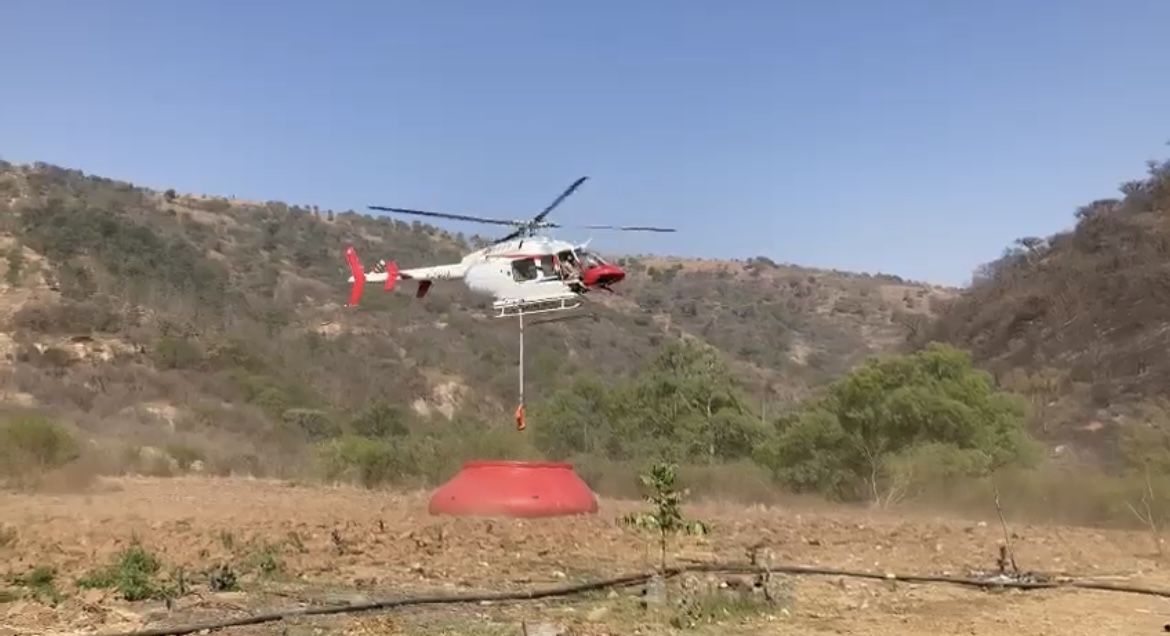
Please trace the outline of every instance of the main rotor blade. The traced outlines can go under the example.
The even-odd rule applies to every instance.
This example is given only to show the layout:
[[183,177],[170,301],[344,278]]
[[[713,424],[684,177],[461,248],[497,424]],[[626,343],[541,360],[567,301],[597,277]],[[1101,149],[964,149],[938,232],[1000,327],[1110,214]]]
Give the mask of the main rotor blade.
[[464,215],[408,209],[377,206],[367,206],[368,209],[403,214],[439,218],[498,225],[515,226],[522,225],[522,223],[514,221]]
[[512,232],[501,238],[495,240],[491,243],[494,245],[502,243],[518,238],[524,234],[524,229],[519,229]]
[[532,223],[539,223],[554,209],[558,206],[588,179],[587,175],[578,179],[574,182],[559,196],[547,207],[532,220]]
[[548,227],[575,229],[604,230],[629,231],[660,232],[668,233],[678,231],[673,228],[666,228],[646,226],[626,226],[604,225],[592,225],[566,226],[549,222]]

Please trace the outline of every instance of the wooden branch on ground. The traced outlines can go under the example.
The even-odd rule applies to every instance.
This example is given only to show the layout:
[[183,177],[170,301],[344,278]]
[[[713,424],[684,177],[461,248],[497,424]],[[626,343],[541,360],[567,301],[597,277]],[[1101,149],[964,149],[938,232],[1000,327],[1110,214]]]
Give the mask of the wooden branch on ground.
[[[322,606],[259,614],[231,619],[167,627],[160,627],[131,632],[107,633],[100,636],[179,636],[234,627],[257,625],[305,616],[322,616],[394,609],[413,606],[463,604],[490,602],[515,602],[577,595],[600,590],[633,586],[647,583],[656,573],[652,572],[625,576],[579,584],[514,592],[476,594],[423,596],[340,605]],[[991,588],[1031,590],[1062,588],[1073,588],[1163,597],[1170,598],[1170,590],[1116,584],[1087,580],[1062,579],[1056,580],[1020,580],[1002,576],[985,578],[867,572],[824,567],[792,565],[770,565],[767,572],[794,575],[830,576],[926,584],[948,584],[985,589]],[[749,564],[725,563],[710,563],[670,568],[661,574],[666,578],[695,573],[756,574],[766,571],[762,567]]]

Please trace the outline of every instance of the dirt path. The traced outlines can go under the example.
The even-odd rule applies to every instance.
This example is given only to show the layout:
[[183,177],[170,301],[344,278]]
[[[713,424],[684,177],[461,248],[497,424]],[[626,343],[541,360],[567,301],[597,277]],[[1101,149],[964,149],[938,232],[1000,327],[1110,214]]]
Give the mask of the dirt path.
[[[459,592],[554,585],[647,570],[647,542],[616,526],[614,518],[638,504],[605,501],[596,518],[534,521],[499,521],[432,518],[425,513],[426,496],[304,486],[262,481],[183,478],[164,480],[131,479],[106,482],[98,493],[55,496],[0,495],[0,522],[11,531],[2,535],[0,573],[0,635],[109,631],[295,605],[408,595],[424,591]],[[725,614],[738,633],[892,634],[1060,634],[1064,636],[1158,632],[1170,619],[1170,601],[1121,594],[1060,591],[991,593],[943,586],[914,586],[822,578],[790,580],[792,603],[761,612]],[[998,523],[841,510],[791,510],[705,505],[687,511],[713,525],[712,535],[678,542],[675,558],[743,562],[748,546],[764,541],[775,561],[865,570],[966,575],[973,570],[992,568],[1001,536]],[[631,634],[637,624],[645,634],[671,631],[642,612],[629,592],[535,605],[450,607],[385,614],[297,620],[290,625],[237,629],[226,634],[331,633],[518,633],[519,620],[568,626],[574,634]],[[1013,528],[1021,568],[1091,577],[1123,577],[1127,580],[1170,589],[1170,576],[1153,562],[1146,534],[1023,525]],[[163,579],[181,567],[191,592],[167,610],[161,601],[127,603],[102,590],[77,590],[76,579],[113,558],[135,539],[163,560]],[[27,596],[27,590],[4,584],[38,567],[52,567],[62,600],[55,608]],[[203,570],[227,563],[239,576],[242,592],[210,593]],[[727,625],[696,629],[696,633],[723,633]]]

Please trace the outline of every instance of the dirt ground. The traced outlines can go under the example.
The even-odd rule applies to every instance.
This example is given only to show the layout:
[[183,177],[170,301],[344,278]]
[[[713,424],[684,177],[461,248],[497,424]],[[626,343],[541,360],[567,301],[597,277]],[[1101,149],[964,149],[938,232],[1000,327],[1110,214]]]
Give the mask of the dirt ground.
[[[651,544],[614,521],[639,503],[603,501],[596,517],[526,521],[435,518],[426,513],[426,493],[389,493],[250,480],[178,478],[110,480],[86,494],[0,496],[0,634],[98,634],[244,615],[249,612],[414,595],[535,588],[647,571],[656,557]],[[929,635],[1058,634],[1065,636],[1156,633],[1170,620],[1170,600],[1116,593],[1063,590],[990,592],[942,585],[912,585],[823,577],[792,577],[775,582],[782,596],[771,605],[717,605],[718,622],[690,628],[692,633]],[[982,521],[818,507],[773,508],[704,504],[687,507],[687,515],[710,523],[711,535],[678,540],[671,551],[672,560],[744,561],[748,546],[764,543],[774,562],[886,572],[964,575],[993,568],[1003,533],[994,512]],[[306,636],[321,634],[520,634],[522,620],[531,635],[561,632],[580,635],[677,633],[664,613],[656,616],[640,608],[640,588],[597,593],[570,599],[503,605],[475,604],[293,620],[275,624],[236,628],[220,633]],[[1024,569],[1170,588],[1170,574],[1157,565],[1149,535],[1078,528],[1011,524],[1019,566]],[[174,601],[125,602],[109,591],[76,588],[76,579],[109,561],[133,541],[156,553],[165,565],[160,576],[177,579],[175,568],[183,568],[187,593]],[[10,582],[41,566],[55,568],[56,605]],[[223,563],[239,574],[240,592],[209,592],[206,571]]]

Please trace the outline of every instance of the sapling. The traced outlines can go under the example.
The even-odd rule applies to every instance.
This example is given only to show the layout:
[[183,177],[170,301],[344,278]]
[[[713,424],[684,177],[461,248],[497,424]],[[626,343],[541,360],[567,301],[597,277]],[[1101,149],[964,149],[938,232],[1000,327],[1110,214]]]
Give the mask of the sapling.
[[651,512],[633,513],[624,516],[620,521],[622,525],[657,532],[660,551],[660,569],[664,572],[666,568],[668,541],[673,535],[681,533],[693,535],[703,535],[709,532],[708,526],[702,521],[685,519],[682,514],[681,501],[684,494],[676,490],[677,465],[669,463],[659,462],[652,465],[649,473],[641,475],[641,481],[650,492],[643,498],[654,507]]

